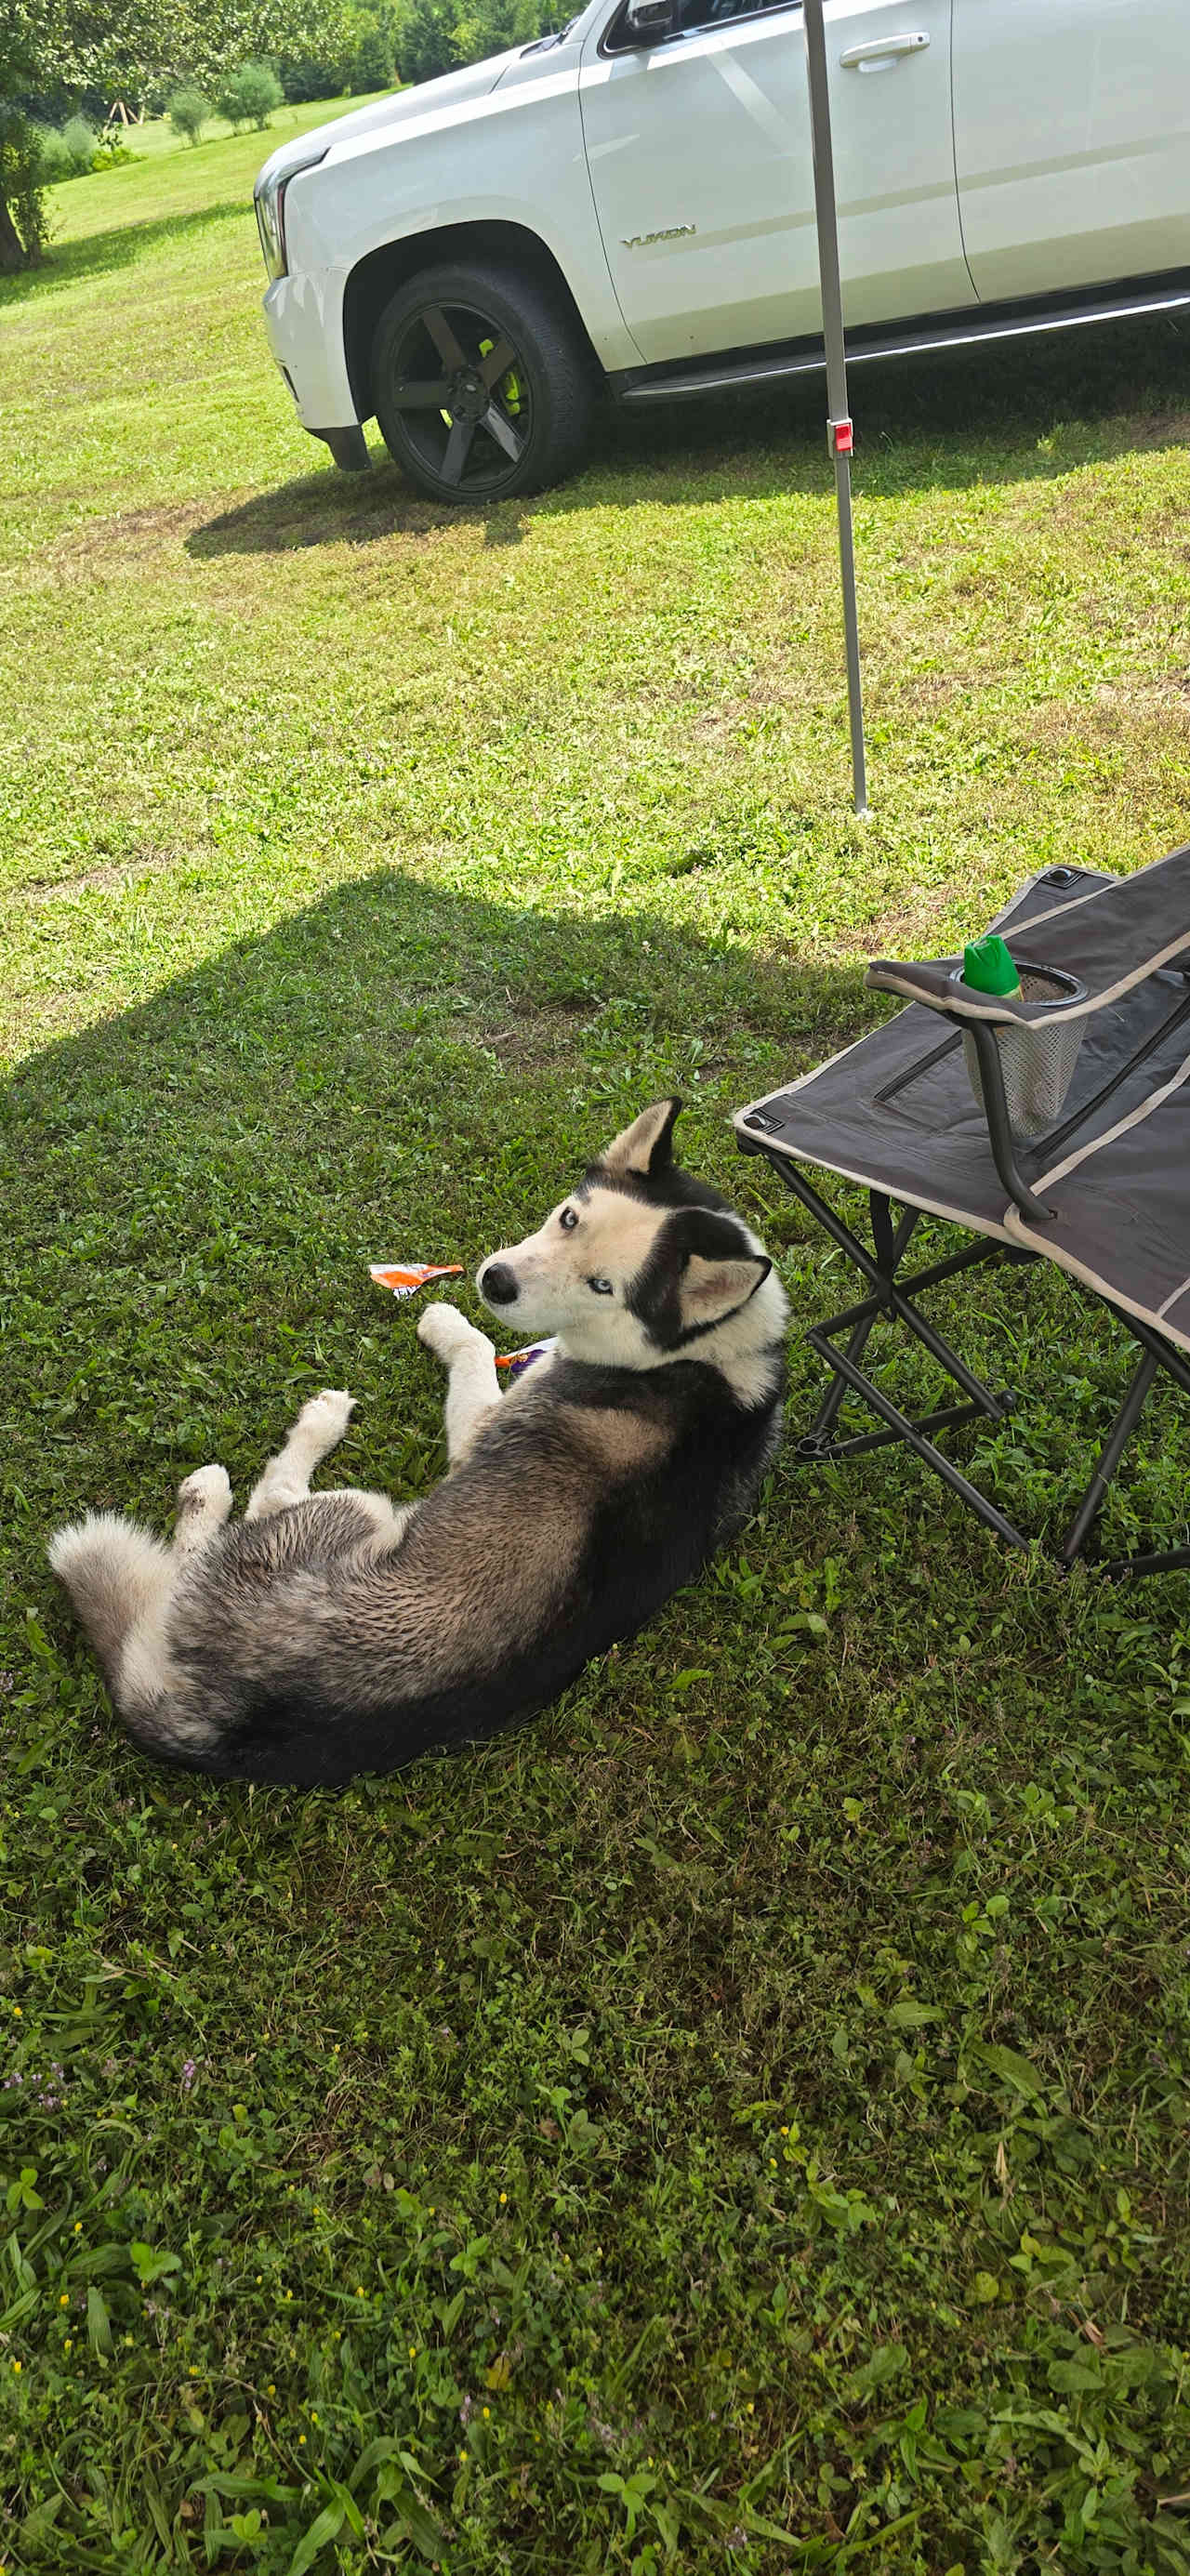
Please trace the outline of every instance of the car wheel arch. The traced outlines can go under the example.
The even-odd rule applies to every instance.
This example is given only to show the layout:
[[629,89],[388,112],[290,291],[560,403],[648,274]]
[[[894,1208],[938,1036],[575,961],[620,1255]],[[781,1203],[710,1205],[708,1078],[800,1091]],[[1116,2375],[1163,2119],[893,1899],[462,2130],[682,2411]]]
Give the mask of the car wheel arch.
[[349,273],[344,290],[343,325],[345,361],[358,420],[373,418],[375,405],[372,377],[372,348],[377,321],[395,291],[420,271],[448,260],[494,259],[511,270],[549,283],[564,299],[600,383],[606,379],[563,269],[544,241],[527,227],[495,219],[451,225],[401,237],[366,254]]

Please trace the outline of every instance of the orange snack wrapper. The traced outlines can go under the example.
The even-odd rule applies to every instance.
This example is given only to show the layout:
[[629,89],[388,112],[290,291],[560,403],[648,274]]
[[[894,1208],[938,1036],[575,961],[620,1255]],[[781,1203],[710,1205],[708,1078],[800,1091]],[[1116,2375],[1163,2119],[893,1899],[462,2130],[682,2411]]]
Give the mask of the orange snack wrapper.
[[375,1283],[390,1290],[399,1299],[411,1296],[434,1279],[463,1274],[463,1265],[375,1264],[369,1266],[369,1275]]

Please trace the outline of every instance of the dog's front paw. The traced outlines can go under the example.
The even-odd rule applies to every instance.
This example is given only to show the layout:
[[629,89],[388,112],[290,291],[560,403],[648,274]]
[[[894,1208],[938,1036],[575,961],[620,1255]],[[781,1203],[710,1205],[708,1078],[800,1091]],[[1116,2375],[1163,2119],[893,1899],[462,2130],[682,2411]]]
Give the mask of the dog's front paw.
[[299,1418],[301,1428],[317,1435],[328,1449],[343,1438],[356,1402],[345,1390],[324,1389],[303,1405]]
[[195,1470],[182,1481],[177,1492],[177,1510],[180,1518],[201,1512],[225,1518],[230,1514],[232,1502],[231,1486],[226,1469],[221,1464],[213,1463]]
[[425,1308],[417,1322],[418,1338],[448,1366],[469,1344],[479,1343],[487,1348],[486,1339],[452,1304],[441,1300]]

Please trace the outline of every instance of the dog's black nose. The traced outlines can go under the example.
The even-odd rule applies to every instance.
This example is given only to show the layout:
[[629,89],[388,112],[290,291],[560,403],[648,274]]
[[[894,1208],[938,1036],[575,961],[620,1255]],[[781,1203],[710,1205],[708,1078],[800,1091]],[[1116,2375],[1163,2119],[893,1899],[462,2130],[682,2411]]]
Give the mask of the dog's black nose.
[[518,1285],[515,1275],[508,1265],[496,1261],[487,1265],[481,1275],[479,1284],[483,1295],[489,1301],[498,1305],[508,1305],[514,1302],[518,1295]]

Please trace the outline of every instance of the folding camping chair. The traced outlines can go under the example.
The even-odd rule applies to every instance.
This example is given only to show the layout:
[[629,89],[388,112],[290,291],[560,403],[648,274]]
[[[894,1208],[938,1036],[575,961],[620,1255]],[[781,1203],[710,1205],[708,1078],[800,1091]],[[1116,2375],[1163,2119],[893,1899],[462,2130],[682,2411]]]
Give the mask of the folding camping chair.
[[[806,1334],[831,1379],[798,1453],[804,1459],[842,1458],[903,1442],[1006,1542],[1024,1548],[1029,1540],[939,1448],[934,1435],[972,1418],[1004,1419],[1016,1399],[984,1384],[919,1308],[926,1291],[989,1262],[1050,1260],[1102,1300],[1141,1347],[1137,1366],[1057,1557],[1067,1567],[1081,1555],[1154,1381],[1163,1370],[1190,1393],[1190,1054],[1190,847],[1126,879],[1060,866],[1032,879],[992,926],[1006,938],[1020,977],[1020,996],[977,994],[962,982],[962,959],[871,965],[868,985],[903,996],[909,1007],[812,1073],[736,1113],[740,1149],[764,1155],[865,1282],[870,1293]],[[862,1364],[873,1328],[890,1322],[916,1339],[963,1398],[912,1421]],[[903,1260],[922,1214],[949,1220],[979,1240],[908,1275]],[[872,1250],[806,1178],[807,1164],[860,1185],[869,1195]],[[1190,1563],[1190,1544],[1117,1558],[1104,1571],[1137,1576]],[[877,1417],[880,1428],[841,1438],[834,1429],[849,1391]]]

